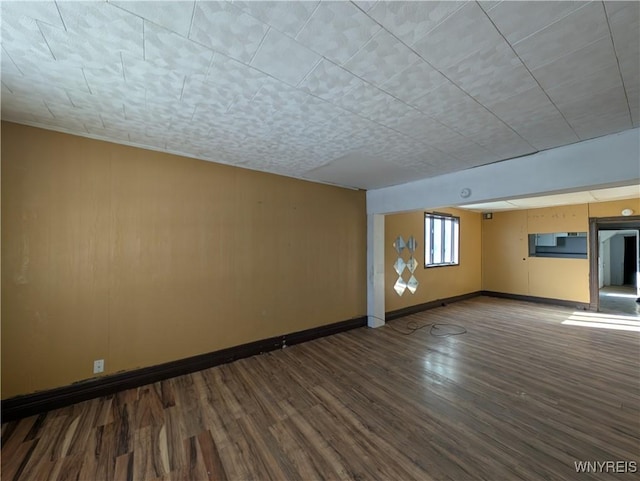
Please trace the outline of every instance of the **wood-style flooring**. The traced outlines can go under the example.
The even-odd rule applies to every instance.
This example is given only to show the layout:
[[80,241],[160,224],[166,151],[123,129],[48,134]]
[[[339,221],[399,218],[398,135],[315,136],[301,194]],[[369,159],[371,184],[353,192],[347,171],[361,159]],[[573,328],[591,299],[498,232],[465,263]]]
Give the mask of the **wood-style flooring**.
[[[575,461],[640,461],[640,332],[562,324],[575,313],[571,309],[480,297],[393,321],[378,329],[361,328],[291,347],[2,425],[2,480],[395,480],[577,480],[636,479],[637,474],[576,473]],[[468,329],[462,336],[437,337],[424,328],[409,336],[398,333],[408,323],[453,323]],[[623,318],[611,318],[600,324],[626,324]]]

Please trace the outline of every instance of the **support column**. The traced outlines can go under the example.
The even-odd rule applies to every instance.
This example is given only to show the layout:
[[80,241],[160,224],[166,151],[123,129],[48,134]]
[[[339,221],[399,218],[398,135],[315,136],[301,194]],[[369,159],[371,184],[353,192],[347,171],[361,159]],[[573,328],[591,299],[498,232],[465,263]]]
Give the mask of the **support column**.
[[367,305],[368,327],[374,328],[383,326],[385,323],[385,290],[384,267],[385,259],[384,255],[385,239],[384,215],[378,214],[368,214],[367,219]]

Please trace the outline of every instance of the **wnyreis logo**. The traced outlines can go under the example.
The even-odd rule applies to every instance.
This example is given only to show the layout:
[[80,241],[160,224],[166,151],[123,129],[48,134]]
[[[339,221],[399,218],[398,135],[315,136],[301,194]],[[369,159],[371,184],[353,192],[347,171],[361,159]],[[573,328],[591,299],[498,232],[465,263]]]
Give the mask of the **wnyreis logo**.
[[634,473],[638,472],[637,461],[626,461],[622,460],[618,461],[609,460],[607,461],[575,461],[574,464],[577,473]]

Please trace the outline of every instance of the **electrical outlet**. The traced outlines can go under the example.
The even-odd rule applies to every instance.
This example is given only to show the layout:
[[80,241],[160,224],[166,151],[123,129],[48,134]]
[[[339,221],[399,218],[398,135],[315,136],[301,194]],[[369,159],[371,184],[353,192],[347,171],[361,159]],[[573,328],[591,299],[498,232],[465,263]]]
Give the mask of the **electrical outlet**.
[[104,359],[94,360],[93,371],[94,374],[101,373],[104,371]]

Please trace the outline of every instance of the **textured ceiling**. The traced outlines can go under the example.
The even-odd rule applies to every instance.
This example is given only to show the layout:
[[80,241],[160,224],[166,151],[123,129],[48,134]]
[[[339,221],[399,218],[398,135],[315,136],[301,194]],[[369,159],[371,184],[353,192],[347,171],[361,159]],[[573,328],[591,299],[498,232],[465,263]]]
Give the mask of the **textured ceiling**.
[[2,119],[311,180],[370,189],[452,172],[629,129],[640,124],[640,2],[246,2],[176,1],[18,2],[2,1]]

